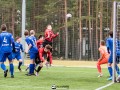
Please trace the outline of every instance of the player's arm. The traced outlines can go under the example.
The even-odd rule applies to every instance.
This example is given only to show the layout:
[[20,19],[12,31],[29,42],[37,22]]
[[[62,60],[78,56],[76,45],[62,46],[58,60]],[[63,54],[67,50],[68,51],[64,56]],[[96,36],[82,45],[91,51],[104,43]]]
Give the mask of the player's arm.
[[59,32],[57,32],[57,34],[52,33],[52,38],[54,38],[58,36],[59,34]]
[[45,31],[45,36],[46,40],[48,38],[50,38],[50,32],[49,31]]
[[26,39],[26,41],[28,45],[28,52],[32,46],[32,45],[29,39]]
[[15,51],[15,44],[14,39],[11,33],[11,40],[13,51],[14,53]]
[[21,51],[24,52],[22,43],[20,46]]
[[40,60],[44,62],[45,61],[43,55],[43,48],[40,48],[39,50],[39,54]]
[[101,49],[99,49],[100,53],[100,58],[97,60],[100,61],[103,59],[104,55],[104,51]]
[[109,46],[109,40],[107,40],[106,43],[108,53],[110,53]]

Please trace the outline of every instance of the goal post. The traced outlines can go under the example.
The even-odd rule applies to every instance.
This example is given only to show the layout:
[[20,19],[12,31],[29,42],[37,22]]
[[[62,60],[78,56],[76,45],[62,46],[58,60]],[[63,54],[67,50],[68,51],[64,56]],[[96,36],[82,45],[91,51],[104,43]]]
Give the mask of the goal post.
[[[24,33],[26,26],[25,28],[26,24],[26,0],[22,0],[22,43],[24,51],[25,49],[25,38]],[[25,53],[23,51],[22,56],[23,64],[24,66],[24,61]]]
[[116,68],[115,70],[116,64],[116,49],[118,49],[118,41],[120,37],[119,35],[120,27],[120,20],[119,22],[120,18],[120,2],[118,2],[114,1],[113,4],[113,80],[111,81],[116,82],[116,76],[117,78],[116,73]]

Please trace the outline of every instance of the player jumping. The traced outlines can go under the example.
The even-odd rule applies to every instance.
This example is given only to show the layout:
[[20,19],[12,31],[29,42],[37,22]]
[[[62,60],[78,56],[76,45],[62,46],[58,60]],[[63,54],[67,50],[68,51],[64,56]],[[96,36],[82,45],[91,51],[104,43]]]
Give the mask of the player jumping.
[[[52,46],[52,43],[53,39],[59,35],[59,32],[56,33],[58,34],[54,34],[52,28],[52,26],[50,25],[48,25],[46,30],[45,31],[45,39],[43,43],[43,47],[44,47],[49,44],[50,45]],[[48,64],[50,64],[50,67],[51,65],[50,61],[49,63],[50,59],[48,56],[47,59],[46,65],[48,68]],[[50,51],[52,52],[52,48]]]

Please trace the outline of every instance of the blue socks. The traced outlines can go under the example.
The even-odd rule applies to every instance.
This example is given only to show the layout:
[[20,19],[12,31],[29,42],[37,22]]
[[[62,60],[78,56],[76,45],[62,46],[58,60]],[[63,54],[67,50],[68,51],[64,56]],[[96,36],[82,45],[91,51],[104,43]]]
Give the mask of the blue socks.
[[108,67],[108,70],[111,77],[112,75],[112,67]]
[[34,72],[35,64],[30,64],[29,69],[29,74],[33,74]]
[[11,75],[14,75],[14,67],[12,62],[10,65],[10,69]]
[[33,73],[32,72],[32,64],[30,64],[29,67],[29,74]]
[[6,67],[4,63],[3,64],[2,62],[1,67],[5,72],[6,68]]
[[118,75],[120,75],[119,68],[116,64],[115,68]]

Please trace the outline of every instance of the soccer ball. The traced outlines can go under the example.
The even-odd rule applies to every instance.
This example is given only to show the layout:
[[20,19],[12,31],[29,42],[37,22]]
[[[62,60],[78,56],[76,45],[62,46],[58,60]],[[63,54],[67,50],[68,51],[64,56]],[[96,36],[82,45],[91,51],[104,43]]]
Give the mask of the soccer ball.
[[72,14],[68,13],[66,16],[67,18],[72,17]]
[[52,89],[56,89],[56,85],[52,85],[51,89],[54,90]]

